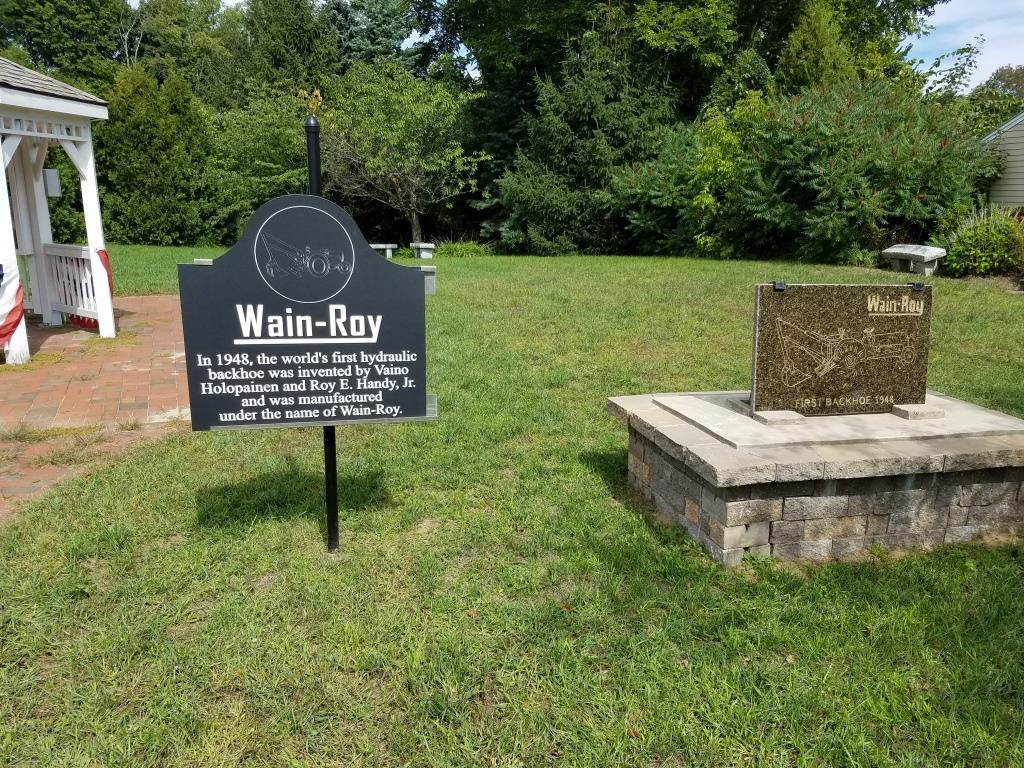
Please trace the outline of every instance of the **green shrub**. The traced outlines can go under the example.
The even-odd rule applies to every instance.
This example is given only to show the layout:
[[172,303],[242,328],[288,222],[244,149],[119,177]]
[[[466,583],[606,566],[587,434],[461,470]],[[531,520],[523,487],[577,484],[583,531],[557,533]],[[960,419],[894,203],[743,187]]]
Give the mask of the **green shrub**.
[[1005,274],[1015,274],[1024,272],[1024,225],[1007,210],[994,206],[987,206],[976,210],[967,216],[947,238],[935,241],[947,248],[947,254],[943,266],[948,273],[955,276]]
[[179,74],[173,74],[161,83],[141,66],[121,69],[109,105],[110,119],[96,127],[96,163],[100,176],[104,221],[109,239],[116,242],[159,245],[189,245],[209,241],[211,237],[209,191],[205,171],[210,145],[209,126],[205,110],[192,94],[189,86]]
[[678,253],[687,250],[697,256],[726,257],[733,255],[731,246],[718,230],[721,203],[727,191],[735,185],[738,162],[743,150],[741,140],[733,125],[754,116],[763,108],[759,93],[751,92],[738,101],[729,117],[715,107],[709,108],[700,120],[692,124],[680,124],[664,131],[657,155],[653,160],[621,169],[613,178],[612,197],[636,238],[640,250],[645,252]]
[[457,241],[451,241],[441,242],[436,249],[436,255],[440,257],[475,257],[488,256],[493,253],[492,248],[490,244],[459,240]]
[[790,98],[769,98],[766,108],[734,126],[745,149],[737,162],[736,181],[724,199],[718,217],[723,231],[749,255],[796,256],[807,260],[848,262],[862,250],[878,250],[895,241],[922,241],[932,234],[948,210],[972,201],[977,183],[991,171],[993,157],[962,124],[958,111],[926,99],[917,90],[885,82],[852,80],[832,87],[811,87]]
[[214,203],[209,219],[215,241],[228,245],[238,239],[249,217],[265,202],[278,196],[305,192],[307,179],[305,137],[301,128],[307,112],[305,103],[297,96],[273,93],[268,90],[256,93],[245,108],[211,113],[211,154],[204,170]]

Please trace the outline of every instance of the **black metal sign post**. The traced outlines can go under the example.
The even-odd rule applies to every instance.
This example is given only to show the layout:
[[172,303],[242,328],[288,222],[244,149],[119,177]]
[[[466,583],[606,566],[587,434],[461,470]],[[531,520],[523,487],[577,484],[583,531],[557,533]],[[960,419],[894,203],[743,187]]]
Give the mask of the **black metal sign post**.
[[221,257],[179,265],[178,270],[192,425],[194,431],[276,427],[323,427],[327,550],[336,551],[339,541],[335,424],[432,421],[437,417],[436,397],[426,392],[425,295],[434,293],[435,268],[401,266],[374,252],[347,211],[321,196],[319,126],[312,115],[306,122],[309,194],[282,196],[266,203],[250,217],[238,242]]
[[[327,545],[329,553],[336,551],[339,543],[339,534],[336,457],[336,434],[334,425],[323,426],[323,439]],[[305,123],[307,150],[308,182],[308,191],[311,196],[322,196],[321,176],[320,129],[319,123],[314,115],[309,115]]]

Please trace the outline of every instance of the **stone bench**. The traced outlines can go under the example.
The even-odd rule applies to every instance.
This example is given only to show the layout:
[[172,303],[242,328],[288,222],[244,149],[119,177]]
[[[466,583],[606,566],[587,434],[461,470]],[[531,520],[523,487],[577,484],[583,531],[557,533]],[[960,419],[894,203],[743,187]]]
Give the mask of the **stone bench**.
[[897,244],[883,251],[882,255],[888,259],[892,270],[902,272],[913,272],[926,276],[932,275],[935,271],[940,260],[946,256],[945,249],[929,246],[906,244]]
[[422,242],[410,242],[410,247],[413,251],[414,258],[431,259],[436,246],[434,243]]
[[379,252],[383,251],[387,259],[393,259],[394,251],[398,249],[398,244],[381,244],[370,244],[370,247]]

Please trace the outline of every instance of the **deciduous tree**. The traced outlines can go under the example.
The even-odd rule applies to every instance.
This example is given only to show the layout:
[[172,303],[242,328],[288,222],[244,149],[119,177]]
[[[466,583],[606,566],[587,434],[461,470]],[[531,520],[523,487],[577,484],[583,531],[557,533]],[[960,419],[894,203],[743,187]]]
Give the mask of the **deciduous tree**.
[[1007,65],[996,70],[987,80],[972,91],[967,101],[974,121],[976,134],[983,134],[997,127],[1024,109],[1024,66],[1013,66]]
[[113,83],[121,53],[117,32],[119,21],[123,14],[130,10],[126,0],[0,0],[0,36],[6,44],[16,44],[25,50],[34,65],[98,92],[105,93]]
[[325,166],[331,191],[343,197],[371,199],[404,213],[409,222],[413,241],[422,240],[421,216],[433,206],[476,188],[475,171],[484,156],[466,151],[461,142],[469,94],[452,92],[444,83],[417,79],[398,62],[382,61],[373,66],[359,62],[352,66],[341,81],[339,89],[344,95],[344,103],[329,109],[324,116]]

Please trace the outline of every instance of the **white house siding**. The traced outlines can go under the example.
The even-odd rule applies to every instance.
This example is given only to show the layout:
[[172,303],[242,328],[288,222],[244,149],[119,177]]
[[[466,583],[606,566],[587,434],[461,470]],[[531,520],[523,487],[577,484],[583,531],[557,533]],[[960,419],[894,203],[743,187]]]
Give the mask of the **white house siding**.
[[991,189],[990,198],[993,203],[1010,207],[1024,206],[1024,119],[1004,132],[992,138],[990,144],[1006,159],[1006,168]]

